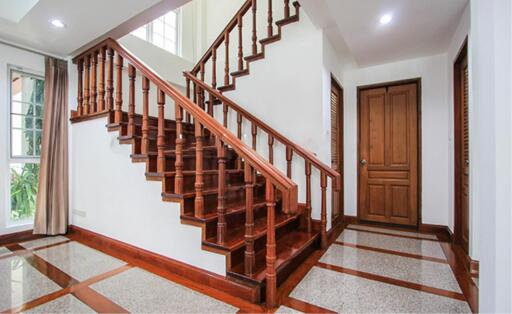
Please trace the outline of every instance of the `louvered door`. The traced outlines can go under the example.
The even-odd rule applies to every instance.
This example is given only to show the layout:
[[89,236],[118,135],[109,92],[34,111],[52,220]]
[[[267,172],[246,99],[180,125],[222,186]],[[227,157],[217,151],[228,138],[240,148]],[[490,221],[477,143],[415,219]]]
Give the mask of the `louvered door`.
[[[331,86],[331,167],[340,173],[340,174],[343,179],[343,105],[342,107],[343,96],[342,89],[333,78]],[[334,192],[332,199],[332,220],[335,221],[343,214],[343,180],[341,180],[341,186],[338,193]]]
[[469,167],[470,163],[469,150],[469,125],[468,102],[468,71],[467,56],[462,61],[460,68],[461,96],[461,134],[461,163],[462,168],[461,175],[461,211],[460,215],[461,221],[461,243],[463,248],[468,252],[469,234]]

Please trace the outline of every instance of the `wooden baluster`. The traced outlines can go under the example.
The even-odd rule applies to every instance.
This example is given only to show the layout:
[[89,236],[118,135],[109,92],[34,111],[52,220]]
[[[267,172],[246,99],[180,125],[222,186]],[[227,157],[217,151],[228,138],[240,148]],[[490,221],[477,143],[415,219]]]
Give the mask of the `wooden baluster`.
[[84,86],[83,107],[83,114],[87,116],[90,112],[89,107],[89,90],[90,86],[89,81],[90,76],[89,75],[89,56],[84,57],[84,66],[85,70],[84,79]]
[[311,202],[311,164],[310,162],[306,160],[305,163],[306,186],[306,200],[305,213],[307,229],[308,233],[312,233],[312,224],[311,215],[312,211]]
[[266,179],[266,193],[267,215],[267,232],[266,255],[266,299],[267,309],[273,309],[276,305],[277,282],[275,265],[276,261],[276,253],[275,230],[275,191],[270,179]]
[[77,98],[77,112],[78,116],[82,116],[83,112],[83,64],[83,60],[81,59],[78,61],[77,68],[78,75],[77,88],[78,93]]
[[253,275],[254,271],[255,262],[254,239],[254,223],[253,200],[253,190],[254,186],[252,177],[253,173],[252,167],[250,166],[248,162],[245,162],[244,172],[245,190],[245,205],[246,209],[245,230],[245,248],[244,261],[245,275],[249,277]]
[[114,109],[113,89],[113,83],[114,61],[114,50],[112,49],[108,49],[108,60],[109,58],[107,72],[106,102],[106,106],[109,111]]
[[238,56],[238,70],[241,71],[243,70],[243,41],[242,28],[243,24],[242,15],[240,15],[237,17],[238,21],[238,31],[239,37]]
[[228,109],[229,109],[226,103],[223,103],[223,125],[226,129],[228,126]]
[[99,52],[98,61],[99,72],[98,93],[98,112],[103,112],[105,109],[105,70],[106,52],[106,48],[102,47]]
[[225,240],[227,225],[225,218],[225,213],[226,209],[225,204],[226,170],[226,148],[224,143],[217,137],[216,140],[217,149],[218,167],[218,199],[217,212],[218,216],[217,229],[217,242],[220,246],[224,244]]
[[[197,98],[199,102],[199,106],[204,110],[205,110],[205,99],[204,92],[203,88],[199,85],[198,84],[197,89],[198,96]],[[205,74],[204,63],[201,63],[200,66],[200,78],[204,83]]]
[[256,0],[252,0],[252,47],[252,55],[256,55],[257,53],[257,11],[257,2]]
[[[241,140],[242,140],[242,128],[243,118],[240,112],[237,112],[237,138]],[[241,170],[242,168],[242,160],[239,155],[237,158],[236,163],[237,169]]]
[[97,62],[97,51],[96,51],[92,54],[91,59],[91,74],[90,72],[91,78],[91,86],[90,91],[91,89],[90,107],[89,109],[90,113],[97,112],[97,105],[96,101],[97,97],[97,66],[96,68]]
[[268,134],[268,138],[269,156],[269,161],[272,165],[273,163],[273,151],[274,137],[272,135]]
[[229,33],[227,30],[224,35],[225,39],[225,52],[226,56],[225,61],[225,69],[224,82],[224,86],[228,86],[230,81],[229,80]]
[[290,0],[284,0],[285,4],[284,15],[285,18],[289,18],[290,16]]
[[292,148],[287,146],[286,149],[287,170],[287,177],[291,179],[292,175],[292,164],[293,152]]
[[251,126],[252,140],[252,149],[255,150],[256,150],[257,144],[257,125],[253,122]]
[[116,86],[115,115],[114,114],[115,119],[115,123],[120,124],[122,121],[122,102],[123,104],[122,95],[122,74],[123,62],[123,58],[121,55],[117,54],[116,67]]
[[195,181],[195,192],[196,192],[194,205],[195,211],[195,217],[199,218],[204,216],[204,204],[203,189],[204,185],[203,176],[203,128],[199,122],[196,122],[195,127],[196,151],[196,158]]
[[322,172],[321,175],[321,245],[323,249],[327,248],[327,236],[326,231],[327,217],[327,213],[326,215],[327,210],[326,203],[327,203],[326,198],[327,178],[325,173]]
[[[191,99],[190,91],[191,87],[190,85],[191,81],[188,77],[186,80],[186,95],[188,99]],[[186,122],[189,123],[191,122],[191,117],[189,113],[187,111],[186,116]]]
[[268,25],[267,27],[268,37],[272,37],[273,35],[273,25],[272,6],[272,0],[268,0],[268,17],[267,19]]
[[149,151],[149,95],[150,83],[148,78],[144,77],[142,81],[143,99],[143,109],[142,132],[141,154],[147,155]]
[[165,94],[162,90],[158,89],[157,93],[158,93],[157,101],[158,105],[158,121],[157,144],[157,173],[161,173],[165,172],[166,168],[165,146],[165,118],[164,114],[165,110],[164,111],[165,101]]
[[129,88],[129,104],[128,119],[129,117],[128,124],[128,136],[134,136],[135,134],[135,82],[136,72],[135,67],[133,67],[130,63],[128,66]]
[[175,194],[182,194],[183,192],[183,148],[183,144],[184,142],[182,128],[183,128],[182,124],[183,118],[183,110],[177,102],[175,106],[176,128],[176,141],[175,148],[176,152],[175,163]]
[[209,95],[208,112],[209,115],[213,117],[214,115],[214,104],[215,98],[213,94],[212,93],[208,93]]
[[217,56],[216,47],[214,47],[212,53],[212,85],[213,89],[216,89],[217,85],[217,64],[216,66]]

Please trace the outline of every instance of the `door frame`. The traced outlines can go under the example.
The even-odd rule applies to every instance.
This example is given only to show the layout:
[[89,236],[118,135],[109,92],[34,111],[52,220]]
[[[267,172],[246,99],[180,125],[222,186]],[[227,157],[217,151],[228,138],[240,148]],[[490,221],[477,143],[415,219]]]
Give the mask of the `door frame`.
[[[453,105],[454,113],[453,117],[454,119],[454,185],[454,230],[453,239],[456,244],[462,244],[462,219],[461,215],[462,186],[461,178],[462,170],[461,158],[462,154],[461,143],[462,140],[461,135],[461,126],[460,121],[462,112],[461,111],[461,99],[460,94],[461,90],[460,83],[460,77],[458,74],[460,71],[460,65],[463,59],[468,56],[468,38],[466,37],[453,63],[453,71],[454,101]],[[468,215],[469,213],[469,207],[468,209]]]
[[[338,199],[339,213],[337,218],[332,220],[332,225],[335,226],[343,220],[344,214],[344,90],[341,84],[337,78],[331,73],[331,92],[333,87],[335,87],[340,90],[339,104],[337,112],[338,116],[337,122],[338,136],[337,143],[338,141],[338,151],[337,151],[340,161],[338,166],[340,171],[341,177],[341,186],[338,192]],[[334,206],[334,195],[335,191],[333,191],[333,196],[332,198]],[[332,212],[331,210],[331,218],[334,218]]]
[[[422,127],[421,120],[422,113],[421,111],[422,105],[421,101],[422,97],[422,81],[421,77],[414,78],[366,85],[357,86],[357,158],[356,162],[357,176],[357,221],[360,222],[360,204],[359,200],[360,192],[360,172],[359,161],[361,160],[360,151],[360,139],[361,131],[360,133],[361,113],[361,92],[370,89],[388,87],[409,84],[415,84],[417,89],[417,141],[418,147],[417,168],[417,198],[418,202],[417,225],[415,226],[406,226],[398,225],[401,227],[418,229],[419,230],[422,224],[422,146]],[[395,226],[397,224],[376,222],[368,222],[368,223]]]

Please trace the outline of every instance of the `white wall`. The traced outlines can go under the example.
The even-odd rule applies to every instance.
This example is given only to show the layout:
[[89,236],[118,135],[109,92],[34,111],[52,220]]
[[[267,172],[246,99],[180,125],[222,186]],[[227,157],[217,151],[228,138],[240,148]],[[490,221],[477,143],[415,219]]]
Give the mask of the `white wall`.
[[421,153],[421,170],[422,202],[421,206],[422,222],[426,224],[449,225],[450,194],[449,179],[450,156],[449,151],[449,114],[447,64],[447,55],[432,56],[347,71],[344,75],[344,89],[345,95],[344,114],[345,132],[344,136],[345,144],[345,209],[345,215],[357,215],[357,87],[367,85],[414,78],[421,78]]
[[105,119],[98,119],[72,125],[71,168],[72,175],[71,184],[71,211],[73,224],[86,229],[177,260],[220,274],[225,276],[226,262],[224,255],[211,253],[201,249],[201,228],[180,224],[180,204],[161,201],[161,182],[150,182],[145,180],[145,163],[133,164],[130,159],[131,145],[120,145],[117,139],[118,132],[107,132]]
[[9,148],[10,134],[9,130],[10,120],[9,114],[10,110],[9,75],[8,68],[10,67],[44,76],[44,57],[40,55],[15,48],[0,43],[0,235],[10,233],[31,229],[33,224],[17,225],[10,225],[8,218],[10,214],[8,209],[10,206],[10,181],[9,162],[10,156]]
[[479,312],[499,312],[508,313],[512,312],[512,228],[512,139],[512,61],[512,2],[505,0],[473,0],[471,4],[471,50],[470,61],[472,73],[472,102],[469,109],[472,145],[471,150],[472,213],[477,212],[478,255],[480,260]]

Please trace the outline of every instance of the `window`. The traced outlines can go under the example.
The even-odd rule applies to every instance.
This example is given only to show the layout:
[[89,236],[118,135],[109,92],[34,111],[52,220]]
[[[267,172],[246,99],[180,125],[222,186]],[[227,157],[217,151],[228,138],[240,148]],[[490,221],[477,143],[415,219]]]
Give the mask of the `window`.
[[171,11],[166,14],[143,26],[132,32],[132,34],[174,54],[178,54],[179,24],[179,9],[174,11]]
[[10,70],[10,92],[11,97],[10,116],[10,210],[10,222],[19,223],[31,220],[34,214],[38,186],[39,168],[43,119],[44,93],[44,80],[39,76],[14,70]]

